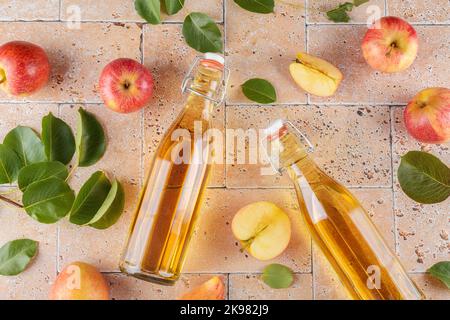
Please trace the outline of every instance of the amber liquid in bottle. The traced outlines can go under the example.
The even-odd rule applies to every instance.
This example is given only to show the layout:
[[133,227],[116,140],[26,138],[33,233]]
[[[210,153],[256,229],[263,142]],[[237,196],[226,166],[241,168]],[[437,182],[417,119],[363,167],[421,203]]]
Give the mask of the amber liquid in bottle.
[[423,294],[409,277],[396,256],[389,248],[364,209],[359,202],[347,189],[324,173],[313,161],[309,155],[302,136],[298,135],[295,129],[290,123],[279,124],[276,133],[269,134],[268,139],[272,149],[277,151],[278,155],[276,168],[286,170],[288,174],[294,183],[302,214],[305,219],[313,238],[332,265],[349,294],[353,299],[374,300],[415,300],[424,298]]
[[120,265],[121,270],[125,273],[152,282],[171,285],[178,279],[186,256],[188,246],[199,212],[202,201],[202,194],[206,186],[210,168],[208,158],[210,154],[210,143],[203,138],[202,132],[196,132],[196,127],[200,127],[203,132],[211,127],[211,116],[215,103],[206,97],[213,98],[222,82],[223,67],[219,62],[201,59],[191,87],[194,92],[189,94],[185,108],[167,132],[157,150],[143,189],[131,228],[130,235]]

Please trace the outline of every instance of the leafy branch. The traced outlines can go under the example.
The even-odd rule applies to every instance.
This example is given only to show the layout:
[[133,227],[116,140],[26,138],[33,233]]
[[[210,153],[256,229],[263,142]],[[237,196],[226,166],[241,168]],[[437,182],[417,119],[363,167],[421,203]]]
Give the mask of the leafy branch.
[[[71,128],[67,123],[50,113],[42,119],[42,133],[41,138],[32,128],[19,126],[8,133],[0,147],[0,184],[12,184],[17,182],[18,188],[22,193],[22,204],[8,198],[5,194],[0,196],[0,200],[8,204],[25,210],[31,217],[40,222],[48,224],[55,223],[70,214],[70,221],[77,224],[86,225],[99,229],[105,229],[114,224],[122,214],[124,207],[124,195],[123,188],[116,179],[111,183],[104,172],[100,171],[92,175],[90,179],[84,184],[77,197],[68,183],[69,178],[77,168],[90,166],[98,162],[103,156],[106,150],[106,140],[103,128],[94,115],[80,108],[79,113],[77,135],[76,140]],[[70,173],[67,167],[72,159],[77,152],[77,161]],[[93,193],[92,181],[96,181],[98,176],[102,177],[103,184],[96,184]],[[74,217],[83,216],[82,224]]]

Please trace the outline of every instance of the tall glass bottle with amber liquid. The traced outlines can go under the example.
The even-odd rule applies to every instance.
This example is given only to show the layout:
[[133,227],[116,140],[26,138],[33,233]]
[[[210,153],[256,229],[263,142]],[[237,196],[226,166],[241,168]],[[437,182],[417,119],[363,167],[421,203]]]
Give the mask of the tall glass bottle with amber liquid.
[[270,160],[275,170],[287,172],[294,183],[302,215],[305,219],[314,240],[328,259],[350,295],[353,299],[372,300],[415,300],[424,298],[423,294],[409,277],[396,256],[388,247],[366,212],[357,199],[343,186],[324,173],[314,162],[310,157],[313,147],[307,138],[289,122],[278,120],[265,131],[264,147],[268,150]]
[[182,89],[189,93],[185,107],[165,135],[156,152],[143,188],[131,228],[129,238],[120,263],[120,269],[125,273],[141,279],[162,284],[171,285],[179,278],[202,202],[202,194],[206,186],[210,170],[211,145],[202,133],[211,128],[212,111],[222,102],[225,91],[225,84],[228,73],[223,64],[223,57],[216,54],[209,53],[197,58],[183,82]]

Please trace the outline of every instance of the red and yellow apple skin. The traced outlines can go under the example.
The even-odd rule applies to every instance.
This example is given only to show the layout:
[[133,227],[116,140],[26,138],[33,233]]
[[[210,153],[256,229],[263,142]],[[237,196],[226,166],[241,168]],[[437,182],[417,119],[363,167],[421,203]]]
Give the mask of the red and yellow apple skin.
[[101,75],[99,83],[101,96],[106,106],[112,110],[121,113],[129,113],[137,111],[144,107],[150,100],[152,96],[154,83],[151,73],[142,64],[132,59],[122,58],[113,61],[104,68]]
[[94,267],[86,263],[80,262],[74,262],[65,267],[58,276],[50,291],[49,298],[51,300],[110,300],[109,287],[106,281],[100,272]]
[[450,89],[444,88],[428,88],[418,93],[405,109],[404,114],[405,125],[410,135],[420,142],[436,144],[450,142]]
[[195,288],[191,291],[181,296],[178,300],[225,300],[225,286],[222,279],[216,276],[206,282]]
[[13,41],[0,46],[0,88],[9,95],[18,96],[25,96],[34,93],[47,84],[50,76],[50,64],[46,53],[40,46],[24,41]]
[[372,68],[379,71],[389,73],[401,72],[409,68],[416,58],[418,50],[418,37],[416,31],[408,22],[396,17],[383,17],[372,25],[367,32],[363,40],[362,47],[362,51],[365,59]]

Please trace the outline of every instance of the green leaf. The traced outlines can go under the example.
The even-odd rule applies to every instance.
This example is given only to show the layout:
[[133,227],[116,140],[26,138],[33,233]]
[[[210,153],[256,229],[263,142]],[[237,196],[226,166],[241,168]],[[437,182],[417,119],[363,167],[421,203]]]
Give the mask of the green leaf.
[[7,276],[14,276],[19,274],[24,271],[30,262],[32,258],[36,255],[38,246],[38,242],[28,239],[19,239],[7,243],[0,248],[0,275]]
[[263,272],[262,279],[269,287],[276,289],[287,288],[291,286],[294,280],[293,273],[291,269],[283,265],[279,264],[273,264],[266,266]]
[[221,33],[218,27],[210,17],[203,13],[194,12],[187,15],[184,21],[182,32],[188,45],[200,52],[223,52],[223,42]]
[[417,151],[411,151],[402,157],[400,166],[398,170],[398,178],[402,189],[406,195],[417,202],[425,204],[432,204],[445,201],[450,195],[450,168],[433,155],[425,152]]
[[99,229],[106,229],[115,224],[122,214],[124,209],[125,200],[125,196],[123,188],[118,180],[114,180],[112,184],[111,189],[107,197],[95,216],[89,223],[90,226]]
[[354,4],[349,2],[345,2],[344,4],[340,4],[338,7],[327,12],[328,19],[335,22],[349,22],[350,18],[347,12],[351,11],[353,8]]
[[5,138],[3,143],[10,148],[16,152],[22,162],[22,166],[26,166],[30,164],[47,160],[44,151],[44,147],[40,139],[33,129],[28,127],[18,126],[7,134]]
[[54,177],[64,180],[68,177],[68,171],[65,165],[57,161],[51,162],[45,162],[35,163],[25,167],[20,170],[18,178],[18,183],[20,190],[24,191],[31,184],[35,182],[43,180]]
[[0,184],[10,183],[10,184],[17,180],[18,174],[20,170],[21,166],[21,161],[17,154],[10,148],[4,145],[0,144]]
[[427,270],[434,277],[440,280],[441,281],[450,289],[450,261],[445,261],[437,263]]
[[58,161],[64,164],[68,164],[72,159],[75,152],[75,139],[71,128],[62,120],[56,117],[51,113],[50,113],[42,119],[42,138],[45,148],[45,153],[49,161]]
[[151,24],[157,25],[156,24],[161,24],[161,16],[160,11],[161,7],[160,0],[135,0],[135,8],[138,14],[144,19]]
[[169,15],[173,15],[180,11],[183,8],[184,4],[184,0],[164,0],[163,3],[164,8],[166,13]]
[[68,214],[72,206],[75,197],[73,191],[66,182],[56,177],[52,177],[47,179],[32,183],[27,188],[23,195],[23,202],[25,211],[33,218],[39,222],[49,224],[57,222]]
[[84,225],[89,223],[95,216],[106,199],[111,188],[111,184],[103,171],[96,171],[81,188],[73,204],[70,216],[70,222],[79,225]]
[[357,7],[370,1],[368,0],[354,0],[353,3],[356,7]]
[[267,104],[275,102],[277,98],[275,89],[271,83],[263,79],[255,78],[246,81],[245,83],[241,85],[242,90],[245,96],[249,99],[258,103]]
[[87,167],[93,165],[101,159],[106,150],[106,143],[105,134],[101,125],[92,113],[88,112],[81,108],[79,110],[78,128],[76,140],[76,144],[78,156],[78,165],[81,167]]
[[234,0],[234,2],[244,9],[255,13],[260,13],[264,14],[273,13],[274,11],[274,0]]

